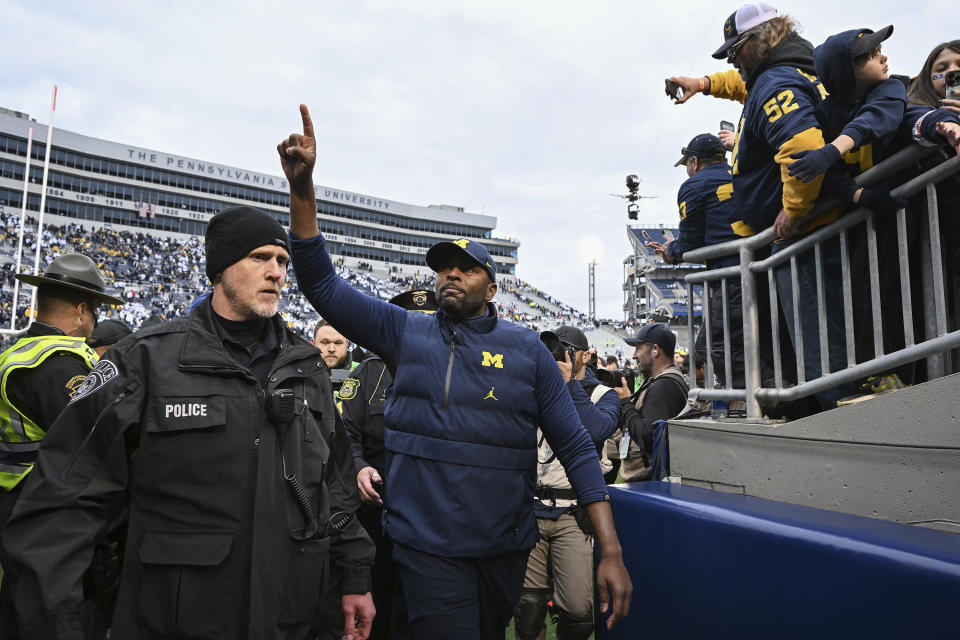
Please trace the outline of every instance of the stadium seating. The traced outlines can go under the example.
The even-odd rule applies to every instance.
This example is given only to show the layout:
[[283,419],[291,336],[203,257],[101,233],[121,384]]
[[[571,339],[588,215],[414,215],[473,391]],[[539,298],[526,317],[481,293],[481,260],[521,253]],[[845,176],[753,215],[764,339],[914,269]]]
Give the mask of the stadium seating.
[[[160,236],[99,228],[91,231],[74,224],[59,226],[45,226],[40,269],[63,253],[82,252],[94,259],[111,283],[111,288],[128,302],[120,309],[105,309],[101,316],[117,318],[135,329],[151,315],[157,314],[167,319],[186,313],[194,300],[210,288],[204,269],[202,238],[192,237],[182,243]],[[605,330],[599,331],[586,315],[545,292],[511,275],[503,275],[495,302],[502,317],[540,332],[565,324],[572,324],[599,336],[593,344],[605,344],[613,339],[625,353],[629,349],[622,341],[623,323],[608,322]],[[364,293],[385,300],[407,289],[432,285],[432,274],[427,270],[396,269],[385,263],[372,264],[355,259],[334,256],[339,274]],[[0,326],[9,327],[14,280],[19,216],[15,214],[0,214],[0,279]],[[306,337],[319,316],[299,293],[295,273],[290,271],[280,312],[290,326]],[[23,247],[23,264],[31,268],[36,247],[36,221],[28,216]],[[27,296],[20,296],[19,326],[25,326],[24,309],[29,304]]]

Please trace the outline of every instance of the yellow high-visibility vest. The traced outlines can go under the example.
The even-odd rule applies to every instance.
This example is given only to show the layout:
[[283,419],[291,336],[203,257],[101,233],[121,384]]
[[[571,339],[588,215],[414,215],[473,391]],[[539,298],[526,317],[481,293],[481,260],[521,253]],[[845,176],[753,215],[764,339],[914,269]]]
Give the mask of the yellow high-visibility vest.
[[76,353],[92,370],[98,359],[96,353],[88,346],[83,338],[57,335],[22,338],[0,355],[0,487],[9,491],[18,485],[33,467],[39,445],[45,435],[45,430],[13,405],[7,394],[7,382],[10,374],[16,370],[36,368],[41,365],[51,356],[60,352]]

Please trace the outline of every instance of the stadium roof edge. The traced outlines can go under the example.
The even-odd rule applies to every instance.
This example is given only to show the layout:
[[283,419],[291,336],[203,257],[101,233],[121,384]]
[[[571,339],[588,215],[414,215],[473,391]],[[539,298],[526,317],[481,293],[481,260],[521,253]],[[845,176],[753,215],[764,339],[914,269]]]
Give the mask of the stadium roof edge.
[[[190,175],[199,176],[271,191],[287,193],[287,184],[285,178],[274,175],[260,173],[214,162],[210,162],[98,138],[55,127],[52,145],[107,158]],[[445,208],[441,209],[405,203],[321,185],[314,185],[318,200],[336,204],[342,203],[410,218],[441,222],[452,222],[484,228],[492,231],[497,225],[497,217]],[[34,144],[45,144],[48,125],[39,123],[24,113],[8,108],[0,107],[0,119],[5,130],[14,130],[26,139],[30,127],[34,127]]]

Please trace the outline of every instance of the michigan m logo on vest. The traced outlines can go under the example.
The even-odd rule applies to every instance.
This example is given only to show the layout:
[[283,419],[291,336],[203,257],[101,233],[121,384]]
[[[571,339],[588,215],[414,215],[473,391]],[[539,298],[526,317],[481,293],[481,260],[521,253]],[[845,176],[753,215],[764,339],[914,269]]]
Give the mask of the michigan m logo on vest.
[[492,366],[496,368],[503,368],[503,354],[491,354],[490,352],[484,351],[482,353],[483,359],[481,365],[488,367]]

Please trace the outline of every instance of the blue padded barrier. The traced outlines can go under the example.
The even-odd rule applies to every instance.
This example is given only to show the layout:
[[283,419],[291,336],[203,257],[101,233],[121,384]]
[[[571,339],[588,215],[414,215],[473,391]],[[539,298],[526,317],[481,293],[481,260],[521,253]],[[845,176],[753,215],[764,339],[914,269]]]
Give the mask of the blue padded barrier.
[[608,632],[598,614],[597,640],[668,638],[672,640],[714,638],[804,639],[851,638],[883,639],[960,637],[960,535],[774,501],[661,482],[610,486],[611,502],[624,557],[634,588],[630,617]]

